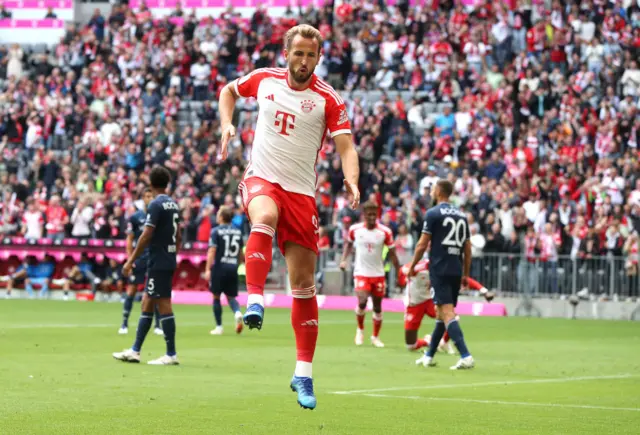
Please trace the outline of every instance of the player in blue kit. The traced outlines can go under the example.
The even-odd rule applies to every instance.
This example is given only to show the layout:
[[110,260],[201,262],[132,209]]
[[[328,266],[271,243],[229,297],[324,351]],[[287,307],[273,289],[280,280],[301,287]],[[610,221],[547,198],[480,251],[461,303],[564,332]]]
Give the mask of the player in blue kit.
[[448,202],[453,190],[453,184],[446,180],[440,180],[433,186],[432,195],[437,204],[426,212],[421,237],[416,247],[415,253],[407,275],[414,276],[416,265],[421,259],[429,246],[430,276],[434,303],[436,307],[436,323],[428,349],[423,357],[416,361],[417,365],[430,366],[436,365],[433,360],[439,344],[446,330],[462,356],[456,365],[450,367],[453,370],[474,368],[474,361],[465,343],[463,334],[456,317],[455,310],[461,285],[466,287],[471,265],[471,255],[470,232],[465,213]]
[[[144,285],[146,277],[149,250],[148,246],[137,260],[131,275],[127,279],[127,283],[126,296],[124,302],[122,323],[118,333],[125,336],[128,332],[128,321],[133,306],[134,300],[140,286]],[[144,206],[144,210],[138,210],[129,217],[127,224],[127,242],[126,249],[128,257],[131,257],[137,241],[143,233],[146,220],[146,212],[149,204],[153,198],[153,194],[150,188],[145,188],[142,198]],[[159,313],[156,305],[155,310],[155,320],[154,333],[157,335],[164,335],[160,326]]]
[[217,221],[219,225],[211,230],[205,275],[205,279],[210,282],[210,290],[213,294],[213,311],[216,324],[216,328],[211,331],[211,335],[219,335],[223,334],[222,319],[222,309],[220,297],[223,292],[226,296],[228,304],[235,316],[236,333],[241,333],[243,328],[242,312],[236,299],[238,292],[238,265],[244,261],[242,232],[230,224],[233,217],[233,212],[230,207],[222,206],[217,214]]
[[55,266],[52,256],[46,255],[44,261],[38,262],[35,257],[30,256],[25,260],[24,264],[17,269],[14,274],[5,277],[7,282],[7,292],[6,297],[9,298],[13,289],[14,284],[19,281],[24,280],[24,286],[30,299],[34,297],[33,288],[34,284],[42,286],[38,297],[43,298],[47,296],[51,280],[55,270]]
[[112,354],[114,358],[126,362],[139,363],[141,348],[152,323],[154,307],[158,307],[166,344],[166,355],[147,363],[153,365],[179,365],[175,345],[176,325],[171,302],[172,282],[177,263],[176,258],[181,245],[180,220],[180,212],[178,204],[165,193],[171,181],[170,172],[164,167],[155,166],[150,173],[151,188],[154,198],[149,204],[144,229],[132,254],[123,267],[123,276],[130,276],[137,260],[149,246],[149,252],[145,290],[142,301],[142,311],[139,321],[133,348]]

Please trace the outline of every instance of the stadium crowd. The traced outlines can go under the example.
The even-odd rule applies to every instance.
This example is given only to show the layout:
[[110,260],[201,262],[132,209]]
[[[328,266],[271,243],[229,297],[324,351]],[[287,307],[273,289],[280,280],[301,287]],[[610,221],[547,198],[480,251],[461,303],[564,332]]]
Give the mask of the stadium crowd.
[[[28,237],[125,238],[126,219],[140,204],[138,198],[152,164],[165,164],[175,176],[171,191],[182,208],[185,241],[206,241],[221,203],[235,207],[234,225],[247,229],[237,192],[254,134],[256,101],[242,101],[237,137],[229,161],[216,164],[219,129],[215,103],[223,85],[255,68],[284,66],[281,41],[286,28],[303,21],[319,28],[325,39],[322,60],[316,72],[346,96],[361,166],[361,192],[381,205],[380,220],[393,229],[401,262],[409,259],[421,228],[421,217],[430,203],[429,188],[438,178],[450,178],[455,184],[455,201],[469,211],[475,254],[492,253],[520,254],[554,264],[561,254],[583,259],[607,254],[625,257],[627,274],[637,275],[640,219],[640,111],[640,4],[630,0],[548,1],[432,1],[421,7],[360,0],[348,1],[334,9],[291,6],[283,18],[270,17],[266,8],[257,8],[252,18],[244,21],[230,9],[219,17],[197,20],[194,12],[178,8],[168,17],[156,20],[143,5],[138,11],[116,4],[107,18],[97,11],[88,23],[70,25],[64,39],[45,53],[32,53],[17,45],[0,48],[0,187],[0,233]],[[319,156],[318,201],[323,248],[340,247],[345,228],[360,217],[346,205],[339,162],[328,140]],[[185,107],[196,110],[196,119],[180,119]]]

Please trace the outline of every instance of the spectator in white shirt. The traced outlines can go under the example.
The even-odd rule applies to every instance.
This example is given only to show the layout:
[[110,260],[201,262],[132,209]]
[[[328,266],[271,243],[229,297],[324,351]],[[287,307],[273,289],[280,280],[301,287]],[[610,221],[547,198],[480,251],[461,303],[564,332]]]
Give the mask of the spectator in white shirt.
[[71,234],[74,238],[87,238],[91,237],[91,225],[94,214],[93,208],[89,200],[83,199],[78,201],[76,206],[72,213],[71,220],[73,226]]
[[207,57],[207,61],[211,62],[214,58],[214,54],[219,50],[218,46],[214,40],[212,35],[209,33],[207,33],[205,41],[200,43],[200,51]]
[[23,216],[23,221],[22,230],[25,238],[35,240],[41,239],[43,235],[44,223],[44,217],[42,212],[38,209],[38,205],[34,199],[30,199],[26,210]]
[[199,101],[203,101],[208,99],[208,88],[211,71],[209,65],[205,63],[205,56],[200,56],[197,63],[193,64],[190,70],[190,74],[194,87],[194,100]]

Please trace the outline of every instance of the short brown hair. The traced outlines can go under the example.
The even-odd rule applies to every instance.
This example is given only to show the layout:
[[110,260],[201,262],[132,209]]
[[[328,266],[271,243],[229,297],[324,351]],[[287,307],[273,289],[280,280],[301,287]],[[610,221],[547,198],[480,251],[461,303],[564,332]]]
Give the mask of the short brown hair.
[[442,196],[448,198],[452,195],[453,191],[453,184],[449,181],[445,179],[442,179],[437,182],[437,185],[439,188]]
[[284,37],[284,45],[287,50],[290,50],[294,38],[298,35],[306,39],[314,39],[318,42],[319,52],[323,43],[323,39],[321,33],[314,27],[310,25],[306,24],[300,24],[289,29],[286,33]]
[[375,202],[371,200],[367,201],[362,205],[364,211],[373,209],[376,210],[378,209],[378,204]]
[[233,217],[233,211],[231,207],[225,206],[221,206],[218,212],[225,224],[226,223],[230,223]]

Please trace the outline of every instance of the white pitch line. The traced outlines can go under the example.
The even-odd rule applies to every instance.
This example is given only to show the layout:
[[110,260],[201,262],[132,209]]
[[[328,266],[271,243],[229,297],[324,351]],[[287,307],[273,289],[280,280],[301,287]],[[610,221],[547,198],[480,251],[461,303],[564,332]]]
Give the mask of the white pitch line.
[[566,404],[550,403],[522,402],[489,400],[470,399],[458,398],[424,397],[420,396],[400,396],[380,394],[362,394],[362,396],[371,397],[400,399],[419,400],[442,401],[454,402],[475,403],[482,404],[527,406],[534,407],[563,408],[599,410],[624,411],[640,412],[640,408],[609,407],[603,406]]
[[530,384],[559,383],[595,380],[618,379],[622,379],[640,376],[631,374],[621,374],[619,375],[591,376],[541,379],[506,381],[498,381],[464,384],[460,383],[456,384],[428,385],[416,386],[383,388],[377,389],[338,391],[332,392],[332,394],[346,395],[355,394],[364,394],[395,391],[412,390],[450,389],[488,386],[507,385]]

